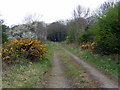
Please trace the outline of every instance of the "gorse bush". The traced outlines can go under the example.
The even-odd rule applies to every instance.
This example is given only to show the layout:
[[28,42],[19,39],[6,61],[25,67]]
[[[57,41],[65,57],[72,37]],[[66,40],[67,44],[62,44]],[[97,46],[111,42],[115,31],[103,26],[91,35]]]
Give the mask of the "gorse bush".
[[94,42],[90,43],[92,42],[86,42],[88,43],[84,43],[81,45],[80,46],[81,49],[88,49],[92,52],[96,52],[96,50],[97,44]]
[[5,42],[3,46],[4,46],[2,49],[2,58],[3,62],[8,63],[24,62],[28,62],[32,61],[33,62],[39,60],[41,60],[45,58],[45,54],[49,51],[45,48],[46,44],[43,44],[41,41],[37,40],[33,40],[32,38],[28,39],[25,39],[23,38],[19,40],[12,40],[10,41],[12,42],[8,43]]

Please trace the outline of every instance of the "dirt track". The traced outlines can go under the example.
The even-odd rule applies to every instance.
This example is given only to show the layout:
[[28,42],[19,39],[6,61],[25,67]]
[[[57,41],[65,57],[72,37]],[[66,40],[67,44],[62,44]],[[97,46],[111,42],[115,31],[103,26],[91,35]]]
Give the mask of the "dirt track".
[[63,75],[64,71],[62,70],[62,66],[61,65],[58,57],[56,53],[54,51],[53,60],[53,69],[52,70],[49,78],[50,78],[48,82],[48,84],[47,88],[70,88],[70,87],[66,79]]
[[63,48],[62,49],[70,56],[79,64],[83,67],[88,74],[90,74],[93,79],[99,81],[101,84],[101,88],[118,88],[118,85],[114,84],[112,81],[103,74],[93,67],[82,60],[70,52]]
[[[100,83],[99,89],[100,88],[118,88],[118,85],[116,84],[112,81],[106,76],[99,71],[95,68],[90,65],[79,58],[70,52],[63,48],[58,48],[64,50],[66,53],[67,54],[71,57],[72,60],[75,60],[73,61],[80,65],[80,67],[82,66],[86,73],[87,74],[91,77],[91,80],[96,81],[99,83]],[[64,70],[60,60],[59,59],[58,54],[57,56],[57,51],[53,53],[53,66],[52,71],[51,71],[47,81],[48,81],[47,88],[70,88],[70,87],[72,88],[72,86],[70,86],[70,85],[68,81],[64,75],[63,72],[64,74]]]

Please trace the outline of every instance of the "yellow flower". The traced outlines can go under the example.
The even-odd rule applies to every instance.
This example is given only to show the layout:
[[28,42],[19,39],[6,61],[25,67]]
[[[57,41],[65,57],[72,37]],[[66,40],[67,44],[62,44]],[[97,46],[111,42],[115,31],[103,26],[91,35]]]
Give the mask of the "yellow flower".
[[86,45],[81,45],[81,48],[84,48],[85,46]]
[[13,52],[14,51],[13,48],[11,48],[9,49]]
[[48,50],[45,51],[48,52]]
[[9,49],[4,49],[4,52],[7,52],[8,50]]
[[20,42],[22,43],[18,43],[22,45],[25,43]]
[[43,44],[44,48],[46,45],[47,44]]
[[15,43],[18,43],[18,40],[15,40]]
[[32,62],[29,62],[29,64],[32,64]]
[[0,52],[0,57],[2,55]]
[[8,56],[6,56],[6,58],[11,58]]
[[25,50],[23,49],[20,50],[23,52],[25,52]]
[[2,60],[7,59],[11,57],[7,56],[3,58],[4,59]]
[[92,43],[91,46],[95,45],[95,43]]
[[4,58],[6,57],[2,58],[4,60],[7,58]]

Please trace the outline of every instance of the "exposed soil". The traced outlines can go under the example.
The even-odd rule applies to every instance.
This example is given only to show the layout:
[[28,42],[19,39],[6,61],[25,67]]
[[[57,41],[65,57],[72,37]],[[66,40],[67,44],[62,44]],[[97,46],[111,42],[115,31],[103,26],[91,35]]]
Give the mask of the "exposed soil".
[[69,56],[73,58],[75,62],[76,62],[83,67],[86,72],[90,75],[93,80],[97,81],[101,84],[100,88],[118,88],[118,85],[116,84],[103,74],[100,72],[95,68],[90,65],[79,58],[70,52],[63,48],[62,48]]
[[[64,71],[67,72],[69,72],[67,71],[71,69],[66,66],[69,66],[69,64],[72,64],[73,67],[74,65],[74,69],[75,67],[77,71],[78,70],[78,72],[82,72],[83,73],[78,74],[76,71],[76,73],[74,73],[73,76],[69,76],[70,74],[66,76],[68,77],[66,77],[70,84],[72,88],[99,88],[101,84],[98,82],[92,79],[91,79],[90,75],[88,75],[82,67],[74,61],[74,59],[65,53],[66,56],[70,58],[67,59],[71,62],[69,63],[69,62],[67,63],[63,60],[62,59],[62,63],[64,67]],[[76,74],[77,73],[77,76],[75,77]]]
[[66,78],[65,78],[63,74],[64,72],[62,68],[62,66],[57,54],[57,53],[54,52],[53,57],[53,68],[50,75],[49,76],[48,85],[45,87],[50,88],[70,88],[69,83],[68,83]]

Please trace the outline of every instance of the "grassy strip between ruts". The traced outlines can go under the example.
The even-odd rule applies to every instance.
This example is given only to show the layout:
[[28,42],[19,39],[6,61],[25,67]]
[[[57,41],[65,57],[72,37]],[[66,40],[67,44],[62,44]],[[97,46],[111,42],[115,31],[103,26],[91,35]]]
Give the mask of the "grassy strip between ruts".
[[115,56],[111,55],[107,56],[102,56],[98,54],[93,54],[86,50],[82,50],[79,48],[74,47],[70,45],[64,44],[66,43],[63,43],[59,44],[59,45],[65,48],[69,51],[73,53],[74,54],[87,62],[96,67],[100,70],[102,70],[102,72],[103,72],[111,77],[116,80],[118,79],[118,73],[119,61],[117,60],[115,60]]
[[52,62],[51,64],[52,54],[52,50],[51,50],[53,46],[52,44],[48,43],[47,42],[47,46],[46,48],[50,51],[47,54],[47,59],[42,60],[38,62],[35,62],[31,65],[25,64],[19,65],[21,64],[17,64],[13,66],[9,69],[5,70],[3,68],[2,84],[2,88],[31,88],[42,87],[42,86],[44,83],[45,76],[45,72],[49,71],[49,69],[50,69],[52,65],[51,66]]
[[64,66],[64,74],[63,74],[68,80],[72,87],[78,88],[82,88],[86,87],[84,88],[96,87],[94,82],[91,82],[91,81],[88,77],[85,71],[77,64],[70,58],[72,57],[70,57],[62,50],[58,47],[59,48],[54,48],[56,52],[57,51],[59,57],[62,62],[62,66]]

